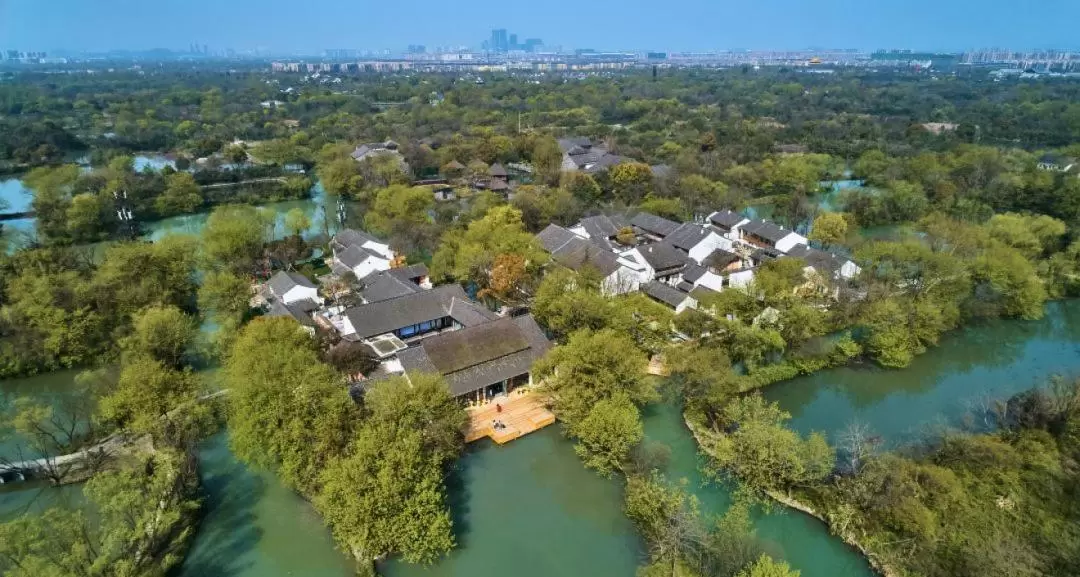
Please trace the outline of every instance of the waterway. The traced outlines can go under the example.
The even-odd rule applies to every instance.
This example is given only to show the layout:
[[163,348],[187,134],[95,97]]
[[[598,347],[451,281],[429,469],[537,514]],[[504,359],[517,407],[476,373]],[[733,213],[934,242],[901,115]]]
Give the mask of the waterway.
[[[470,447],[451,483],[450,494],[460,548],[432,568],[390,562],[380,569],[390,577],[549,577],[553,575],[630,576],[645,553],[622,509],[622,482],[603,479],[585,469],[555,426],[501,447],[486,442]],[[821,430],[833,435],[853,419],[865,420],[892,443],[905,440],[928,424],[960,421],[966,401],[987,392],[1001,397],[1034,386],[1052,374],[1080,374],[1080,301],[1049,303],[1046,317],[1038,321],[994,321],[946,334],[940,346],[917,358],[908,369],[888,372],[868,367],[844,367],[774,385],[765,392],[793,414],[793,425],[802,431]],[[249,471],[230,454],[223,433],[208,441],[202,451],[207,513],[180,576],[223,575],[234,577],[284,577],[292,575],[350,577],[353,566],[336,548],[311,507],[265,473]],[[866,561],[832,537],[818,521],[792,511],[758,516],[755,520],[758,536],[769,553],[787,560],[806,577],[869,577]],[[676,404],[660,404],[645,411],[646,437],[670,446],[669,479],[686,478],[708,514],[721,514],[730,502],[727,488],[704,484],[695,443],[683,424]],[[73,488],[12,491],[0,492],[0,516],[50,503],[70,503]],[[0,383],[1,390],[22,394],[61,389],[70,372]]]

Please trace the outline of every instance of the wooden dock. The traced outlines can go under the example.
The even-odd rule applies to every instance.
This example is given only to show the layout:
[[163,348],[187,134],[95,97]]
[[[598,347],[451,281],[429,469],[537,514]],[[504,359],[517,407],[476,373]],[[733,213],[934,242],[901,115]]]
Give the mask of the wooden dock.
[[[466,433],[466,442],[472,442],[487,437],[499,444],[503,444],[552,424],[557,419],[543,404],[539,396],[531,391],[520,389],[513,392],[507,397],[479,406],[466,408],[470,418],[470,423]],[[502,422],[506,427],[497,430],[492,426],[495,419]],[[502,406],[501,413],[497,408],[497,404]]]

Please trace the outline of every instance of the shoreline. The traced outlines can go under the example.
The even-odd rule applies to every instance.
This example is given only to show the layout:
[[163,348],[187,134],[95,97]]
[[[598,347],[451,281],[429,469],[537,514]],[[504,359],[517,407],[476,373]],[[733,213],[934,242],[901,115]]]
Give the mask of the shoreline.
[[[829,529],[829,533],[838,538],[846,545],[858,552],[867,562],[872,570],[882,577],[901,577],[901,573],[894,568],[881,561],[878,556],[869,550],[851,534],[839,534],[832,531],[833,527],[824,516],[808,505],[792,497],[773,492],[768,492],[767,496],[774,501],[785,507],[805,514],[821,522]],[[699,452],[708,455],[702,442],[702,434],[694,423],[683,413],[683,422],[693,437],[698,447]]]

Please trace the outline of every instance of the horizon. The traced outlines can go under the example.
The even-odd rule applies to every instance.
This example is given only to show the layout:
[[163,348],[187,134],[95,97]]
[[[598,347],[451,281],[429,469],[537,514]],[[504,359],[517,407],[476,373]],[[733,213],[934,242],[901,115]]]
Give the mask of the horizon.
[[1016,2],[967,0],[914,0],[902,5],[866,6],[850,0],[822,0],[810,6],[795,0],[765,0],[753,6],[705,0],[684,0],[677,9],[651,11],[651,4],[638,0],[613,11],[597,4],[583,9],[565,0],[549,2],[544,13],[533,13],[528,6],[503,6],[492,0],[474,1],[465,9],[425,0],[412,4],[409,12],[427,15],[421,20],[404,19],[396,6],[368,5],[342,0],[310,0],[300,10],[312,17],[297,29],[296,4],[282,0],[240,0],[219,6],[210,0],[162,0],[152,12],[133,0],[103,0],[90,6],[78,0],[48,0],[48,7],[31,0],[0,0],[0,49],[80,53],[168,50],[182,52],[195,45],[215,51],[263,52],[269,54],[316,54],[329,49],[402,52],[410,45],[478,49],[494,29],[504,29],[522,39],[541,38],[545,49],[692,52],[725,51],[782,51],[907,49],[930,52],[958,52],[996,48],[1025,51],[1077,49],[1078,44],[1071,23],[1080,17],[1080,3],[1052,0],[1040,12],[1056,14],[1052,19],[1034,19]]

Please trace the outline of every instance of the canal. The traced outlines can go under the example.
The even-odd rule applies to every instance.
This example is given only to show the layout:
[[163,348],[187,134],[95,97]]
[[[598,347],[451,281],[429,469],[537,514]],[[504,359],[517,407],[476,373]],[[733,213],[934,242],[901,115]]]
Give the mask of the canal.
[[[584,469],[567,441],[552,427],[502,447],[484,442],[470,447],[451,483],[450,492],[460,548],[432,568],[389,562],[379,570],[392,577],[550,577],[554,575],[631,576],[645,553],[622,509],[621,481],[603,479]],[[794,415],[793,425],[802,431],[823,430],[832,436],[852,420],[863,420],[892,443],[909,440],[930,424],[959,422],[971,400],[988,393],[1000,397],[1035,386],[1053,374],[1080,374],[1080,300],[1047,304],[1047,317],[1038,321],[995,321],[949,333],[939,347],[917,358],[908,369],[890,372],[863,366],[834,369],[778,384],[765,392]],[[224,433],[207,440],[202,450],[202,472],[206,497],[205,517],[179,576],[222,575],[234,577],[350,577],[353,566],[336,548],[312,508],[265,473],[248,470],[229,453]],[[786,559],[806,577],[866,577],[871,574],[864,560],[831,536],[820,522],[792,511],[756,517],[758,536],[769,554]],[[722,514],[731,499],[726,487],[703,484],[696,447],[675,404],[661,404],[645,411],[646,437],[670,446],[669,479],[686,478],[708,514]],[[0,519],[50,505],[77,506],[81,499],[76,487],[56,489],[9,485],[0,490]],[[73,373],[67,372],[0,382],[5,395],[54,398],[72,385]]]

